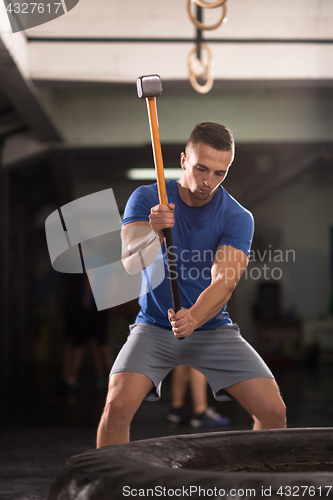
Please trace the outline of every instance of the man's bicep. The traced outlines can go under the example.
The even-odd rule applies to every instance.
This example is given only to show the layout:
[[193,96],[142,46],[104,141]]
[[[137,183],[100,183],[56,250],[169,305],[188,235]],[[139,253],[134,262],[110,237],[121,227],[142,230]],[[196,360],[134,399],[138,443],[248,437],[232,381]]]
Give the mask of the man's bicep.
[[160,243],[157,232],[151,228],[148,222],[144,221],[133,222],[124,225],[121,232],[122,248],[122,261],[126,271],[130,274],[136,274],[154,262],[160,248]]
[[224,280],[225,284],[231,287],[235,287],[247,266],[249,261],[248,256],[243,251],[233,247],[225,245],[218,246],[218,248],[215,255],[211,270],[212,281],[214,282],[216,279],[220,279]]
[[136,227],[140,227],[145,226],[150,227],[149,222],[145,221],[134,221],[136,222],[132,222],[128,223],[122,227],[121,234],[122,237],[125,236],[127,240],[128,237],[133,234],[135,226]]
[[124,252],[125,248],[129,248],[131,241],[141,236],[142,238],[142,230],[138,229],[136,231],[136,227],[150,227],[149,223],[145,221],[135,221],[137,222],[132,222],[127,224],[122,227],[121,231],[122,251],[122,255],[124,255]]

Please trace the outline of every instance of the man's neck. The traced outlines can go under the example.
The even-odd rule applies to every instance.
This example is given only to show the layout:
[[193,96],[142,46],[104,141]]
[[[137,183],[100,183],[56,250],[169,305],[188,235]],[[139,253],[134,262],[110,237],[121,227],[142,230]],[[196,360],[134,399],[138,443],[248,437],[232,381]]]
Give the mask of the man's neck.
[[182,180],[182,178],[180,178],[177,183],[178,191],[179,195],[183,202],[189,206],[194,207],[201,207],[207,205],[213,198],[217,192],[218,186],[217,187],[212,194],[205,199],[200,200],[194,196],[193,195],[188,187],[183,185]]

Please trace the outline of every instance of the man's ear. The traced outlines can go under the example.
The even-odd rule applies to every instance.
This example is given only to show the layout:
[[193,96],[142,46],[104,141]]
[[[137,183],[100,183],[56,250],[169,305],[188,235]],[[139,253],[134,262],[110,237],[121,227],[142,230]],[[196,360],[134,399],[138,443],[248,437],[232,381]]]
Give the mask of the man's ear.
[[182,152],[181,154],[180,161],[181,166],[184,171],[185,169],[186,153]]

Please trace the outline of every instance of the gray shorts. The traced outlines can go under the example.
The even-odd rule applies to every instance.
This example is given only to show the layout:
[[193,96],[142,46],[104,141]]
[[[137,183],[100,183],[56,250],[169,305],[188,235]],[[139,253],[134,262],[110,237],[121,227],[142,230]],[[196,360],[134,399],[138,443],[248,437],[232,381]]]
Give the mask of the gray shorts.
[[236,383],[246,380],[261,377],[274,378],[270,370],[260,356],[253,348],[241,335],[237,324],[224,325],[214,330],[196,331],[190,336],[181,341],[175,338],[171,330],[162,329],[149,324],[139,323],[130,326],[130,333],[126,342],[120,351],[115,361],[110,374],[126,371],[144,374],[151,379],[154,384],[155,388],[146,395],[146,400],[154,401],[160,399],[162,381],[173,368],[180,365],[186,365],[194,368],[203,373],[209,384],[216,400],[222,401],[230,399],[224,389]]

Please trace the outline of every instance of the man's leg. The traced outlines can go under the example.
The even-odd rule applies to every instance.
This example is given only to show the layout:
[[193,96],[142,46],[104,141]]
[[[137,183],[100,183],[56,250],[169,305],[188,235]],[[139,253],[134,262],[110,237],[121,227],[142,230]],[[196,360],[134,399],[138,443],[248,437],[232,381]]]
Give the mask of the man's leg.
[[254,417],[254,430],[263,429],[286,428],[286,408],[279,391],[279,389],[274,379],[270,378],[255,378],[237,383],[224,389],[233,397]]
[[147,394],[153,387],[153,382],[145,375],[134,372],[120,372],[113,374],[110,378],[109,387],[105,406],[98,429],[97,436],[97,448],[105,446],[123,443],[129,441],[129,426],[136,411]]

